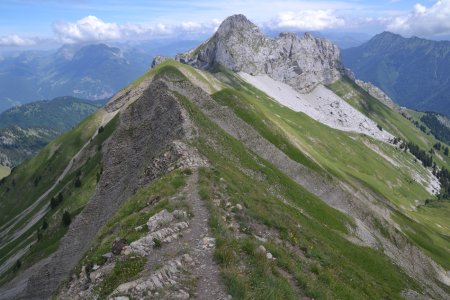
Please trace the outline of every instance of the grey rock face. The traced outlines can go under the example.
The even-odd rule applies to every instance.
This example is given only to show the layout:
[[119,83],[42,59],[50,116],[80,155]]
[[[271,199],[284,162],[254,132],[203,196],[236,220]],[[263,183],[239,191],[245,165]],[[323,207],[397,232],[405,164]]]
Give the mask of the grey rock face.
[[380,89],[376,86],[369,82],[365,82],[361,80],[356,79],[355,82],[356,84],[368,92],[371,96],[375,98],[390,108],[398,111],[398,107],[391,98],[387,95]]
[[315,87],[318,83],[329,84],[339,79],[345,71],[340,61],[340,51],[338,47],[327,40],[314,37],[307,33],[302,38],[293,33],[281,33],[275,40],[262,34],[258,27],[242,15],[235,15],[226,19],[220,26],[214,36],[196,48],[186,53],[177,55],[176,60],[201,69],[211,69],[214,65],[219,64],[237,72],[241,71],[251,74],[266,74],[274,79],[287,83],[299,91],[306,92]]
[[166,56],[156,55],[158,56],[155,56],[152,62],[151,67],[151,68],[155,67],[155,66],[160,64],[171,58]]
[[[120,114],[120,121],[117,128],[103,149],[104,153],[102,163],[104,171],[92,198],[85,208],[72,223],[67,234],[61,241],[58,250],[44,260],[30,273],[30,277],[23,285],[20,290],[13,288],[12,295],[9,299],[48,299],[73,268],[87,249],[99,229],[121,205],[128,198],[138,189],[166,173],[170,165],[176,164],[179,157],[174,155],[168,157],[164,154],[173,146],[173,142],[185,138],[184,123],[185,119],[177,99],[169,93],[166,85],[159,80],[149,85],[147,89],[143,91],[136,101]],[[157,160],[159,165],[154,166]]]

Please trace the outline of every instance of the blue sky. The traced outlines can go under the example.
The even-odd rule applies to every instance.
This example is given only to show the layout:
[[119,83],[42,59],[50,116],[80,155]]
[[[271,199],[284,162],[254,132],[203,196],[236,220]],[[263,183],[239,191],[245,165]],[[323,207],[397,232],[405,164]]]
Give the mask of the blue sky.
[[388,30],[407,36],[415,35],[423,37],[436,38],[450,35],[450,0],[433,1],[429,0],[394,0],[364,1],[360,0],[340,1],[329,0],[247,1],[230,0],[226,1],[202,0],[183,1],[179,0],[154,1],[132,0],[124,1],[72,0],[0,0],[0,47],[13,46],[31,46],[49,43],[58,44],[97,41],[120,41],[132,39],[149,39],[161,37],[187,37],[211,34],[225,17],[237,13],[242,13],[263,28],[274,30],[317,31],[331,30],[345,32],[363,32],[372,34]]

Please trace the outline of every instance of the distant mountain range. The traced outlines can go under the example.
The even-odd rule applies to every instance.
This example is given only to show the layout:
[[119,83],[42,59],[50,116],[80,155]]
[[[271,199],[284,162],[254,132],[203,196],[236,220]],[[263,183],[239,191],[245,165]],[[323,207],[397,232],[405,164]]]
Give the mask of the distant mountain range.
[[33,155],[49,142],[62,133],[70,129],[102,106],[105,101],[93,101],[83,100],[71,97],[62,97],[47,101],[39,101],[12,108],[0,114],[0,164],[11,167],[15,166]]
[[42,99],[50,99],[62,96],[71,96],[91,100],[106,99],[141,75],[148,69],[155,54],[174,55],[181,51],[185,51],[198,43],[191,41],[156,41],[152,43],[143,43],[131,46],[125,45],[109,46],[105,44],[75,45],[64,45],[56,51],[27,51],[3,57],[0,61],[0,112],[14,106]]
[[373,83],[383,90],[400,105],[423,111],[433,111],[450,115],[450,41],[432,41],[415,37],[407,38],[388,32],[383,32],[360,46],[343,50],[342,55],[344,64],[354,72],[357,78]]

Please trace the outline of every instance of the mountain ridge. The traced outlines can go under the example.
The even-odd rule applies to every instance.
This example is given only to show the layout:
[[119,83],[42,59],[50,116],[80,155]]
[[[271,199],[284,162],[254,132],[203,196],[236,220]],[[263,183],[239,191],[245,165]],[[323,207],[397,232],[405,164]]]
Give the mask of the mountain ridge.
[[[450,292],[448,249],[450,201],[433,195],[432,184],[437,179],[436,172],[443,173],[450,160],[439,153],[426,153],[437,141],[421,131],[402,115],[373,97],[349,78],[340,76],[325,87],[328,78],[312,77],[308,84],[323,88],[377,124],[379,132],[388,131],[396,137],[391,141],[380,141],[367,134],[345,131],[327,126],[304,113],[294,111],[248,82],[245,77],[217,63],[208,72],[170,59],[160,59],[151,70],[115,95],[106,106],[41,151],[36,157],[18,167],[1,183],[0,204],[10,214],[0,215],[1,259],[2,280],[15,278],[0,287],[0,298],[107,298],[112,297],[189,298],[206,296],[205,287],[220,299],[259,299],[264,297],[332,299],[424,298],[447,299]],[[435,170],[413,156],[413,149],[423,151],[435,164]],[[202,44],[198,53],[205,53],[221,43]],[[331,73],[338,70],[333,63],[324,62]],[[68,214],[73,218],[70,225],[60,221]],[[244,26],[251,27],[241,16],[230,18],[242,21]],[[315,38],[307,38],[314,43],[312,54],[318,49]],[[11,253],[21,253],[21,264]],[[13,197],[21,197],[22,201],[15,203]],[[293,62],[286,56],[286,66]],[[265,73],[247,76],[269,76]]]
[[104,44],[78,45],[64,46],[55,51],[43,52],[35,54],[23,53],[17,56],[7,57],[0,62],[1,73],[0,78],[1,88],[3,92],[1,96],[0,109],[4,110],[15,104],[21,104],[39,99],[50,99],[62,96],[70,96],[92,100],[106,99],[122,87],[122,83],[129,83],[134,78],[145,72],[151,60],[145,54],[131,51],[125,52],[116,47],[111,47]]
[[449,99],[450,92],[446,87],[450,81],[449,65],[450,51],[450,41],[432,41],[416,37],[406,38],[389,32],[385,32],[375,36],[367,42],[357,47],[343,50],[342,55],[344,64],[352,70],[358,78],[372,83],[379,87],[400,105],[423,111],[432,111],[450,114],[448,98]]
[[102,101],[92,101],[79,99],[71,97],[59,97],[52,100],[45,100],[34,102],[11,108],[5,111],[0,114],[0,164],[10,167],[14,167],[35,154],[48,143],[61,134],[71,129],[86,117],[94,112],[102,105]]
[[274,39],[265,36],[258,28],[243,15],[236,15],[226,18],[213,36],[200,46],[186,53],[177,55],[175,60],[186,63],[198,68],[208,70],[213,68],[216,63],[237,72],[241,71],[251,74],[266,74],[275,79],[286,83],[301,91],[310,92],[318,83],[330,84],[340,78],[345,71],[340,63],[340,52],[339,48],[327,40],[316,38],[307,33],[301,38],[292,33],[282,33]]

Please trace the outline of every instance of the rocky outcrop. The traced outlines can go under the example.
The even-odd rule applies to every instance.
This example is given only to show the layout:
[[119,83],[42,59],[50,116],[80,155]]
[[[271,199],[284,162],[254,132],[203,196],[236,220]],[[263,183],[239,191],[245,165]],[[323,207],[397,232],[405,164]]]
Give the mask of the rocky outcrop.
[[446,127],[450,129],[450,119],[447,117],[443,115],[437,114],[436,113],[436,117],[441,124]]
[[340,78],[345,71],[340,61],[340,51],[338,47],[327,40],[314,37],[307,32],[302,38],[293,33],[282,33],[275,39],[270,38],[261,33],[257,26],[251,22],[243,15],[235,15],[226,19],[220,26],[214,36],[196,48],[186,53],[177,55],[176,60],[201,69],[212,69],[217,63],[236,72],[245,72],[253,75],[266,74],[274,79],[288,84],[300,91],[309,91],[319,83],[329,84]]
[[166,173],[171,167],[176,166],[183,155],[175,150],[180,147],[173,142],[186,138],[186,116],[176,98],[169,93],[166,85],[161,81],[154,81],[146,88],[135,101],[120,113],[119,125],[109,140],[104,146],[103,164],[103,173],[98,184],[94,195],[85,208],[72,223],[68,232],[62,240],[57,251],[34,267],[33,271],[28,272],[30,278],[22,282],[19,290],[14,285],[9,291],[2,294],[14,299],[48,299],[66,277],[87,249],[99,229],[121,205],[128,198],[138,189]]
[[160,55],[156,55],[158,56],[155,56],[152,62],[151,67],[152,68],[172,58],[169,57]]
[[365,82],[361,80],[355,79],[355,83],[370,94],[370,95],[378,100],[390,108],[395,110],[399,110],[399,107],[395,104],[393,100],[380,89],[376,86],[369,82]]
[[[160,295],[157,291],[164,288],[168,288],[177,284],[175,280],[179,278],[181,272],[192,266],[193,260],[187,253],[168,262],[162,267],[147,277],[124,283],[117,287],[113,294],[119,294],[131,295],[135,298],[152,297],[159,298]],[[172,293],[165,299],[189,299],[190,295],[185,291],[181,289],[181,290]]]
[[[150,254],[154,247],[160,247],[162,243],[168,243],[180,237],[180,232],[188,228],[189,224],[187,220],[187,212],[180,210],[176,210],[170,214],[167,210],[162,210],[162,211],[150,218],[147,224],[149,234],[133,242],[128,246],[123,249],[123,253],[126,255],[133,253],[143,256]],[[179,222],[174,222],[175,219]]]
[[[165,208],[151,215],[147,222],[133,229],[137,232],[143,233],[140,238],[125,246],[119,254],[112,255],[110,252],[103,255],[107,260],[99,264],[81,266],[81,272],[73,275],[67,283],[61,286],[55,298],[59,299],[104,299],[99,294],[103,284],[111,274],[120,262],[138,259],[145,262],[144,269],[134,276],[123,278],[114,283],[106,299],[213,299],[224,300],[229,299],[220,278],[218,265],[213,261],[213,252],[215,248],[215,239],[211,237],[211,233],[208,225],[209,213],[199,194],[199,182],[198,169],[194,167],[191,175],[187,178],[186,185],[167,200],[174,209],[171,213]],[[157,202],[147,203],[154,208]]]

